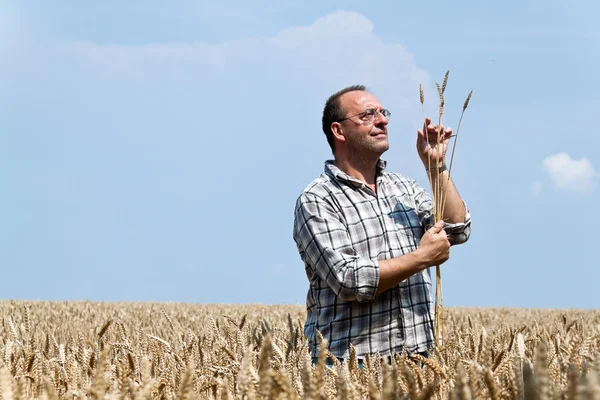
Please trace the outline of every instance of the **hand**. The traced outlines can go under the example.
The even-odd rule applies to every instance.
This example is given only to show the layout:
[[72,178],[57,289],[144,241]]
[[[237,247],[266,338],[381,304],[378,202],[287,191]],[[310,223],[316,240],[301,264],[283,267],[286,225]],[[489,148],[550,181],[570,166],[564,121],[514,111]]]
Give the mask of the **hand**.
[[444,221],[438,221],[434,226],[425,232],[419,244],[417,252],[420,251],[425,261],[428,266],[437,266],[442,264],[449,259],[450,253],[450,243],[444,230]]
[[427,169],[438,164],[438,162],[443,163],[446,151],[447,151],[450,138],[452,134],[452,129],[441,126],[442,131],[440,137],[438,139],[438,134],[440,130],[437,125],[432,124],[430,118],[425,118],[423,130],[418,130],[417,149],[419,156]]

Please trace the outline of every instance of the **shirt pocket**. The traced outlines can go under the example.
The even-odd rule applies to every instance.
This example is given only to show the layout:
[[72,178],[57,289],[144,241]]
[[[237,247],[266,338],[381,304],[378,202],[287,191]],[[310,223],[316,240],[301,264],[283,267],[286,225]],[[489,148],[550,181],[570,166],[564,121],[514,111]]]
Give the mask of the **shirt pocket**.
[[409,241],[404,245],[416,245],[421,238],[424,232],[423,228],[416,210],[413,205],[399,199],[396,199],[395,204],[389,214],[389,216],[394,223],[400,237]]

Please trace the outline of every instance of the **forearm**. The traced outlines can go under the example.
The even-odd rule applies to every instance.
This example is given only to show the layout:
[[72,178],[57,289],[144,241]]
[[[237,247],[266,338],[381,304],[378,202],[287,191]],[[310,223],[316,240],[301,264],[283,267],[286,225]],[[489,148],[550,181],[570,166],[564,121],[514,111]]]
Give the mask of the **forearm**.
[[440,201],[443,209],[443,221],[449,223],[464,223],[466,218],[466,210],[463,202],[453,182],[449,177],[449,173],[447,170],[440,173],[432,173],[430,179],[432,190],[435,196],[436,189],[438,186],[438,179],[441,184],[443,197]]
[[418,249],[414,251],[401,256],[386,260],[379,260],[379,282],[376,294],[376,296],[388,290],[413,275],[429,267],[426,259]]

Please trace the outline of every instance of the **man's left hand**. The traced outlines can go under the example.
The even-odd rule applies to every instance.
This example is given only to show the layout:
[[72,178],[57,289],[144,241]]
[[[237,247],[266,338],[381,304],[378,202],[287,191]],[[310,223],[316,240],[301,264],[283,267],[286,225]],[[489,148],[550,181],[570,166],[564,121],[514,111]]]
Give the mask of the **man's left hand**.
[[443,163],[446,151],[447,151],[450,138],[452,134],[452,129],[441,126],[442,130],[440,134],[440,127],[432,123],[430,118],[425,118],[423,129],[418,131],[417,145],[417,149],[419,156],[426,168],[430,168],[435,165]]

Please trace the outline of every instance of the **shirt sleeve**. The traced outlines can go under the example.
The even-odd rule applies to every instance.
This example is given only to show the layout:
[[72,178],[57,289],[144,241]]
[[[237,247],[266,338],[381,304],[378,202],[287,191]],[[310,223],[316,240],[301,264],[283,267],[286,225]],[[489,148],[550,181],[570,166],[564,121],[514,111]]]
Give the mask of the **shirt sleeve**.
[[[415,181],[411,181],[414,192],[415,205],[419,219],[424,230],[429,229],[433,224],[434,217],[433,214],[433,203],[429,194],[419,185]],[[461,199],[465,208],[466,214],[465,223],[444,223],[444,229],[447,233],[449,242],[453,245],[465,243],[469,239],[471,232],[471,218],[469,209],[465,201]]]
[[303,261],[332,289],[336,296],[345,301],[369,301],[374,299],[379,283],[379,261],[361,258],[352,246],[350,237],[340,212],[335,210],[333,206],[323,198],[305,192],[297,201],[295,212],[294,229],[294,238]]

